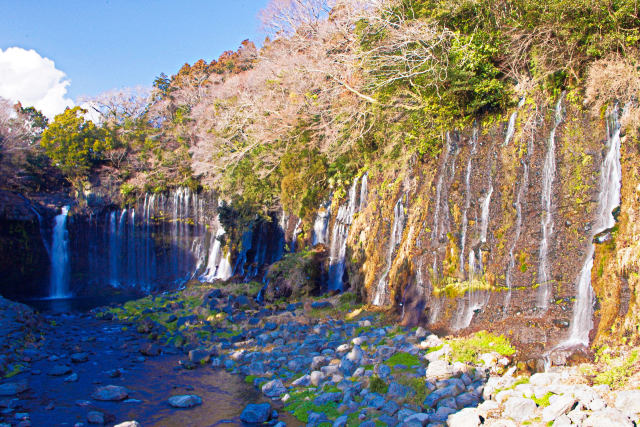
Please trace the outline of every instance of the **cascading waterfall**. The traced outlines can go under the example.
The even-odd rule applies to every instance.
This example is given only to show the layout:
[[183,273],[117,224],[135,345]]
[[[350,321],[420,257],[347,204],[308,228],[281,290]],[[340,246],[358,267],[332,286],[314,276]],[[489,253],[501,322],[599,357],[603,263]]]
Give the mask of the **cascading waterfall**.
[[[330,200],[322,206],[318,211],[313,226],[312,245],[321,244],[326,244],[328,237],[328,231],[331,214],[330,209]],[[364,180],[363,181],[363,185],[365,185]]]
[[[464,275],[465,265],[465,257],[466,237],[468,226],[468,212],[471,202],[471,196],[470,179],[472,171],[473,159],[475,155],[477,147],[477,127],[474,125],[473,132],[471,141],[472,145],[467,165],[465,179],[465,202],[462,214],[462,225],[460,242],[461,246],[459,266],[460,273]],[[470,270],[468,274],[473,274]]]
[[343,278],[345,267],[345,262],[346,246],[349,228],[353,220],[353,216],[356,211],[356,192],[358,180],[356,177],[349,190],[347,202],[339,207],[332,230],[329,258],[329,269],[328,290],[342,290],[343,284]]
[[109,283],[114,287],[119,287],[120,285],[118,278],[119,275],[118,270],[119,264],[118,237],[116,223],[116,212],[112,211],[109,215],[109,227],[108,231],[109,251],[109,266],[110,278]]
[[51,250],[51,264],[50,296],[52,298],[67,298],[71,296],[69,289],[69,240],[67,226],[67,220],[70,206],[65,206],[61,208],[61,213],[55,217],[54,222]]
[[367,204],[368,190],[368,173],[365,173],[362,177],[361,181],[361,185],[358,211],[363,211]]
[[451,149],[451,145],[450,136],[448,132],[445,139],[446,143],[444,149],[443,167],[438,179],[436,186],[436,203],[434,217],[434,223],[432,231],[431,240],[439,240],[440,236],[439,234],[440,214],[442,198],[442,190],[444,179],[446,172],[448,160]]
[[295,252],[297,247],[297,238],[300,233],[301,232],[300,227],[302,223],[302,219],[298,219],[298,220],[295,227],[293,231],[292,237],[291,248],[291,252]]
[[406,215],[404,210],[404,206],[402,202],[403,197],[400,197],[394,207],[394,218],[391,230],[390,241],[386,259],[387,265],[381,277],[378,282],[372,303],[377,306],[381,306],[388,302],[388,292],[387,279],[392,266],[394,254],[397,246],[402,240],[402,236],[406,220]]
[[235,262],[233,273],[235,275],[244,275],[245,273],[244,266],[247,260],[247,252],[252,248],[253,234],[253,230],[251,229],[243,233],[242,238],[241,247]]
[[554,227],[552,210],[553,198],[553,184],[555,180],[556,167],[555,144],[555,135],[558,127],[563,119],[563,104],[564,92],[558,100],[555,109],[555,122],[548,139],[547,150],[543,167],[542,188],[541,204],[542,208],[542,217],[541,221],[542,237],[539,247],[539,263],[538,280],[540,284],[537,299],[537,306],[544,310],[548,308],[552,280],[549,262],[549,246]]
[[[505,277],[507,290],[505,298],[504,311],[506,312],[510,304],[512,292],[512,276],[515,265],[515,249],[521,235],[523,218],[522,211],[522,206],[523,202],[526,198],[526,194],[529,182],[529,163],[534,150],[533,137],[528,140],[527,153],[523,163],[523,170],[521,184],[517,194],[515,203],[516,213],[516,223],[515,234],[510,246],[509,253],[509,261]],[[507,146],[512,138],[515,130],[515,122],[517,115],[517,111],[514,111],[510,118],[504,145]],[[524,99],[520,103],[519,107],[524,103]]]
[[[613,227],[616,221],[612,213],[614,209],[620,205],[621,197],[621,183],[622,177],[620,155],[621,141],[620,137],[621,127],[618,114],[618,109],[616,105],[609,113],[607,123],[607,153],[601,168],[600,189],[598,194],[596,214],[591,228],[592,233],[590,242],[600,233]],[[591,284],[591,273],[593,266],[595,250],[595,244],[591,243],[588,248],[584,263],[577,280],[577,295],[575,303],[570,335],[559,347],[568,348],[575,346],[589,346],[589,334],[593,326],[593,310],[594,294]]]

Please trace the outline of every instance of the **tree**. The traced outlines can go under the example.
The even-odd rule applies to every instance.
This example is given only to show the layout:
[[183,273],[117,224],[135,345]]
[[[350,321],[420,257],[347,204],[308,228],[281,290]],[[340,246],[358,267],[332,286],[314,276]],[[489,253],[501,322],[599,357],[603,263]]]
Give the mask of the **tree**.
[[94,164],[101,159],[102,152],[110,146],[103,130],[99,129],[94,123],[83,117],[88,111],[77,106],[71,109],[67,108],[62,114],[55,116],[54,120],[42,134],[41,144],[46,153],[74,187],[80,189],[83,182]]

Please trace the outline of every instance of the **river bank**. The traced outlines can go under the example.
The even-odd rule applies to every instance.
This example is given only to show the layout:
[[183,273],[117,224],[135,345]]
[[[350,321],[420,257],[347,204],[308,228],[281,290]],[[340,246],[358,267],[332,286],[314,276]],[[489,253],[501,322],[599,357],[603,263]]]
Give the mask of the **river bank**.
[[[636,355],[632,354],[617,368],[618,357],[598,355],[609,367],[591,363],[533,374],[514,347],[503,337],[480,333],[463,338],[437,336],[420,327],[411,329],[397,326],[387,314],[359,305],[352,294],[310,299],[304,302],[258,305],[241,285],[223,288],[202,285],[169,294],[151,296],[115,307],[97,309],[86,315],[39,316],[39,340],[22,350],[23,371],[0,383],[0,390],[15,384],[16,394],[2,398],[2,421],[7,425],[78,425],[96,421],[111,425],[134,419],[142,425],[181,425],[198,426],[257,423],[296,425],[372,425],[435,426],[596,425],[629,426],[638,421],[640,395],[634,375]],[[116,402],[96,400],[98,389],[108,385],[126,387],[126,395]],[[172,396],[188,396],[178,399],[190,409],[175,409],[167,401]]]

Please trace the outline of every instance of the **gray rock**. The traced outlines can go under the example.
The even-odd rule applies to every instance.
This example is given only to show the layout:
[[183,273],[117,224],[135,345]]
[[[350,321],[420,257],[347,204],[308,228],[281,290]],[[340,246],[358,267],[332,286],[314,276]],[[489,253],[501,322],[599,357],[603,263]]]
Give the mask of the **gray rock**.
[[617,392],[615,403],[615,408],[626,413],[633,413],[635,414],[640,413],[640,390],[626,390]]
[[309,385],[310,383],[310,376],[308,375],[303,375],[303,376],[297,379],[292,382],[292,385],[296,387],[305,387]]
[[260,424],[269,421],[272,412],[270,403],[263,403],[261,404],[249,404],[245,407],[240,416],[241,421],[250,424]]
[[72,370],[69,366],[65,365],[55,365],[48,373],[48,375],[53,376],[61,376],[69,374],[73,371]]
[[435,413],[436,414],[431,414],[429,418],[431,422],[439,422],[443,423],[447,421],[448,417],[452,414],[456,413],[456,409],[451,408],[447,407],[439,407]]
[[125,387],[113,385],[106,385],[108,386],[98,387],[92,395],[93,399],[101,401],[118,401],[126,399],[128,396],[128,391]]
[[268,382],[262,386],[261,390],[267,397],[274,398],[278,398],[287,392],[286,388],[283,384],[281,380],[277,379]]
[[383,424],[387,426],[394,427],[398,424],[398,420],[395,418],[391,416],[386,414],[382,414],[382,415],[378,417],[378,421],[383,423]]
[[75,353],[70,356],[71,361],[74,363],[80,363],[87,362],[88,360],[88,354],[83,352],[81,353]]
[[171,406],[175,408],[191,408],[202,404],[202,400],[199,396],[195,395],[177,395],[169,398],[167,403]]
[[503,414],[507,417],[519,422],[526,421],[536,417],[536,413],[537,407],[534,401],[530,399],[515,396],[509,398],[505,403],[504,407],[505,407]]
[[333,426],[334,427],[344,427],[346,426],[348,421],[348,417],[345,415],[339,417],[334,421]]
[[26,382],[11,382],[5,383],[0,385],[0,396],[12,396],[23,392],[29,389],[29,387]]
[[477,409],[473,408],[465,408],[458,412],[450,415],[447,419],[447,426],[452,427],[477,427],[480,423],[480,418]]
[[608,408],[591,414],[582,424],[583,427],[631,427],[633,424],[628,417],[618,410],[613,408]]
[[359,346],[354,346],[354,347],[346,356],[346,358],[352,362],[357,365],[360,364],[361,361],[363,357],[363,352]]
[[398,404],[395,401],[391,400],[385,403],[381,409],[383,413],[384,413],[388,415],[393,416],[398,412],[400,408]]
[[575,398],[569,395],[559,395],[550,405],[543,409],[542,414],[542,418],[544,422],[548,422],[554,420],[560,416],[565,414],[569,411],[576,401]]
[[211,355],[209,351],[205,349],[200,348],[198,349],[190,350],[188,354],[189,360],[194,363],[207,363],[210,359]]
[[417,413],[412,415],[411,415],[404,419],[405,424],[406,423],[420,423],[421,426],[424,425],[429,422],[430,418],[430,415],[426,413]]
[[475,394],[471,393],[464,393],[456,397],[456,403],[458,408],[465,408],[477,406],[479,403],[479,399]]
[[105,423],[104,414],[98,411],[90,411],[87,415],[87,420],[89,424],[97,424],[102,425]]
[[340,392],[330,392],[326,393],[323,393],[316,397],[313,401],[315,405],[320,406],[324,405],[330,402],[339,402],[342,398],[342,393]]
[[457,395],[455,386],[449,386],[441,389],[437,389],[428,395],[424,400],[423,405],[430,408],[434,408],[439,401],[445,398],[451,397],[455,397]]
[[65,378],[64,381],[65,382],[76,382],[78,381],[78,377],[77,373],[72,373],[72,374]]
[[421,339],[427,336],[428,333],[429,332],[422,327],[420,325],[416,330],[414,334],[415,337],[419,339]]

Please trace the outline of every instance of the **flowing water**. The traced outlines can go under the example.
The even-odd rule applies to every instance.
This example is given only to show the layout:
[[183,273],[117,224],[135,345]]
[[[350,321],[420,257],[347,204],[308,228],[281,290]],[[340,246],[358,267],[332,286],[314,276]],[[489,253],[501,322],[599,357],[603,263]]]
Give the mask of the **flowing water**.
[[386,259],[386,268],[378,282],[372,303],[377,306],[381,306],[389,302],[388,299],[389,293],[387,283],[388,275],[391,269],[397,245],[402,241],[402,236],[406,220],[406,216],[403,203],[402,201],[403,197],[400,197],[394,207],[394,217],[391,229],[390,241]]
[[358,205],[356,200],[358,179],[356,178],[352,184],[349,191],[346,203],[339,207],[332,229],[331,236],[329,259],[330,260],[328,286],[329,290],[343,290],[343,279],[345,268],[345,263],[346,247],[349,229]]
[[54,222],[51,251],[51,262],[50,297],[55,299],[64,298],[68,298],[71,294],[69,288],[69,239],[67,227],[67,222],[69,206],[65,206],[61,208],[61,213],[55,217]]
[[[618,109],[616,105],[609,113],[607,125],[607,153],[601,167],[600,188],[597,199],[597,208],[594,220],[591,227],[592,233],[590,241],[592,242],[596,235],[613,227],[616,221],[612,213],[614,209],[620,205],[621,195],[621,178],[620,147],[621,143],[620,136],[621,127],[618,114]],[[591,284],[591,274],[595,249],[595,244],[591,243],[588,247],[583,266],[577,279],[577,291],[570,334],[567,340],[559,346],[566,348],[577,346],[589,346],[589,334],[593,326],[593,305],[595,296]]]
[[472,172],[473,159],[476,153],[478,136],[477,133],[477,128],[474,124],[473,135],[471,141],[472,146],[467,165],[465,177],[465,200],[462,215],[462,223],[460,243],[461,248],[460,252],[459,269],[460,273],[464,276],[465,264],[465,256],[466,240],[468,225],[468,212],[471,202],[471,193],[470,180]]
[[549,247],[553,232],[553,186],[555,179],[556,170],[555,141],[555,135],[558,127],[563,119],[563,104],[564,92],[558,100],[555,109],[554,120],[554,125],[548,138],[547,151],[545,158],[542,175],[542,184],[541,201],[542,215],[541,224],[542,236],[539,247],[539,267],[538,276],[539,288],[537,298],[537,306],[543,310],[547,310],[549,302],[552,278],[549,260]]
[[329,224],[331,216],[330,207],[330,200],[321,206],[317,213],[313,226],[312,245],[321,244],[326,244],[328,239],[328,234]]

